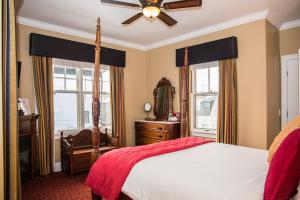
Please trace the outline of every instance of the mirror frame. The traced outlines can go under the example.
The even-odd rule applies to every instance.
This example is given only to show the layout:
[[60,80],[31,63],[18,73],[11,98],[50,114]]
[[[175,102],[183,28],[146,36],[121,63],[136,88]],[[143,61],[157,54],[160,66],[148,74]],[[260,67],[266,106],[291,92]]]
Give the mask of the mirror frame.
[[[173,102],[174,96],[176,92],[175,91],[175,87],[172,87],[172,86],[169,80],[164,77],[158,82],[158,83],[156,87],[153,92],[154,100],[153,112],[156,118],[156,120],[162,121],[166,121],[168,120],[168,116],[170,112],[173,112]],[[158,113],[156,108],[157,104],[157,96],[158,88],[165,85],[169,86],[171,90],[171,98],[169,98],[169,112],[165,113]]]

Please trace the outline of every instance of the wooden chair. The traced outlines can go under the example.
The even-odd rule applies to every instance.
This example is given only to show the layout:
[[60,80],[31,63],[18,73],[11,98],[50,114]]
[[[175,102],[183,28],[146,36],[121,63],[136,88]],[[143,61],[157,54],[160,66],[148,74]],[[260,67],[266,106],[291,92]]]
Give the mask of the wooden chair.
[[[62,171],[67,171],[72,175],[75,173],[89,170],[92,164],[91,159],[91,154],[93,150],[92,141],[92,131],[88,129],[84,129],[75,135],[69,135],[65,137],[63,135],[63,131],[61,131],[61,155]],[[102,142],[99,146],[100,155],[111,150],[118,148],[118,140],[112,137],[107,134],[107,129],[105,129],[105,133],[101,133],[101,142]]]

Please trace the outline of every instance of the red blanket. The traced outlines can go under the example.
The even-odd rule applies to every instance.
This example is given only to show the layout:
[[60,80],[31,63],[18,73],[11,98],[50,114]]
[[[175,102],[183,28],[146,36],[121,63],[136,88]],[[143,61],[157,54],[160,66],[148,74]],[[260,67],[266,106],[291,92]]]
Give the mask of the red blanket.
[[87,178],[86,183],[95,193],[101,196],[107,200],[114,200],[118,199],[120,193],[123,185],[129,173],[135,164],[140,161],[147,158],[159,155],[173,152],[189,148],[207,143],[213,141],[194,137],[188,137],[169,141],[163,142],[147,145],[135,147],[128,147],[114,150],[106,153],[99,158],[92,167]]

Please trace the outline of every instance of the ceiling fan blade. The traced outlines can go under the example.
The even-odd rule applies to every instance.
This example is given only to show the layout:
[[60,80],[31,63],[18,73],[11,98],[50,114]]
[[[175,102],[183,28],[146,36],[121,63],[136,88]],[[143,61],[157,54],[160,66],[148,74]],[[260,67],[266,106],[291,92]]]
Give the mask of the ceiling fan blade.
[[140,4],[143,6],[145,6],[146,1],[145,3],[146,0],[139,0]]
[[173,26],[173,25],[177,24],[177,21],[165,13],[166,12],[161,11],[159,15],[158,16],[159,19],[169,26]]
[[157,5],[160,7],[163,2],[163,0],[157,0]]
[[133,7],[142,7],[140,5],[131,3],[118,1],[112,0],[101,0],[102,3],[106,3],[111,4],[119,5]]
[[122,24],[129,24],[141,17],[143,16],[143,13],[139,13],[137,14],[123,22]]
[[186,8],[193,7],[200,7],[202,4],[202,0],[185,0],[181,1],[178,1],[166,3],[163,4],[163,8],[167,10],[172,9]]

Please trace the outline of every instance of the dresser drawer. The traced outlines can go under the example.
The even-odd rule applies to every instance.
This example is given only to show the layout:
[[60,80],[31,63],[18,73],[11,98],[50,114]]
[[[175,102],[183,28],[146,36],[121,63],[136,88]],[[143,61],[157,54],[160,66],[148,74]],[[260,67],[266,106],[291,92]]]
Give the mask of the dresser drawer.
[[160,140],[166,140],[168,131],[168,127],[163,125],[164,124],[148,123],[137,123],[136,126],[136,133],[138,137],[145,137]]
[[136,145],[142,145],[165,141],[178,138],[178,137],[180,137],[179,131],[180,133],[180,123],[160,122],[162,123],[160,123],[156,121],[149,121],[143,122],[137,121],[135,122],[136,140]]
[[167,137],[167,132],[166,132],[163,130],[144,130],[144,132],[142,134],[143,138],[144,137],[160,140],[165,140]]
[[150,123],[136,123],[136,129],[151,130],[162,130],[167,128],[168,126],[164,124],[154,123],[148,122]]
[[156,143],[163,141],[161,140],[154,139],[152,138],[144,137],[136,141],[136,145],[144,145]]

